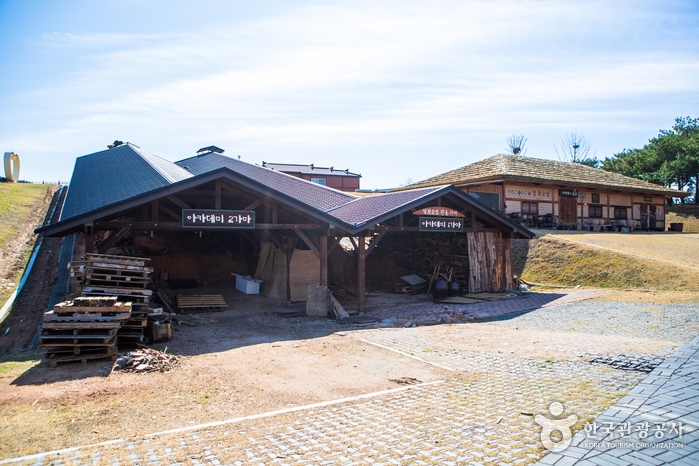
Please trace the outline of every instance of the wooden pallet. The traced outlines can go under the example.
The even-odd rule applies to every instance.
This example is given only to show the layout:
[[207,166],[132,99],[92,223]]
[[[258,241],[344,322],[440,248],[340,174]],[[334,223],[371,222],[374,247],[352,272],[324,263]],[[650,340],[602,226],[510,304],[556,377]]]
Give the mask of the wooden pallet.
[[86,305],[85,301],[77,301],[82,298],[77,298],[72,302],[64,302],[56,304],[52,310],[53,314],[62,314],[73,315],[77,313],[99,313],[105,315],[112,315],[127,313],[131,313],[132,303],[130,302],[116,302],[117,298],[113,298],[115,301],[111,301],[112,297],[110,297],[110,301],[105,301],[105,304],[101,305],[93,305],[95,304]]
[[89,261],[107,261],[111,263],[122,264],[130,264],[144,266],[146,262],[151,260],[147,258],[131,256],[111,255],[102,254],[86,253],[84,256],[84,260]]
[[123,321],[115,321],[96,321],[74,322],[42,322],[42,329],[60,330],[83,329],[118,329],[123,325]]
[[226,309],[227,304],[221,295],[177,295],[177,307],[181,310],[196,310],[219,309]]
[[109,344],[93,345],[87,345],[63,346],[53,345],[45,346],[45,356],[47,359],[51,359],[55,357],[82,355],[80,356],[97,355],[110,356],[115,353],[115,348],[116,336],[115,340]]
[[94,360],[110,358],[112,361],[116,361],[118,358],[118,354],[116,354],[116,349],[112,353],[108,354],[87,354],[79,355],[61,356],[47,357],[51,362],[51,367],[57,367],[57,363],[80,361],[82,365],[86,364],[88,360]]
[[131,313],[87,313],[61,314],[57,314],[52,311],[44,313],[43,320],[45,322],[104,322],[123,321],[127,320],[131,317]]

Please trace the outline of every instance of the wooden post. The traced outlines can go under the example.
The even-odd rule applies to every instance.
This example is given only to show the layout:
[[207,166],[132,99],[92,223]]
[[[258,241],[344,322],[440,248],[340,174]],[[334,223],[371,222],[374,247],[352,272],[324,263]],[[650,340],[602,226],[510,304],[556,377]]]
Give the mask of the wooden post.
[[287,301],[291,301],[291,295],[290,274],[290,264],[293,252],[294,246],[294,239],[292,234],[287,237],[287,255],[286,253],[287,259]]
[[320,286],[327,286],[328,282],[328,236],[320,236]]
[[358,285],[359,311],[364,313],[366,304],[365,287],[365,259],[366,255],[365,242],[365,237],[360,235],[357,239],[358,247],[357,246],[358,260]]
[[85,234],[85,252],[90,254],[94,253],[94,227],[92,222],[90,222],[85,224],[84,230]]

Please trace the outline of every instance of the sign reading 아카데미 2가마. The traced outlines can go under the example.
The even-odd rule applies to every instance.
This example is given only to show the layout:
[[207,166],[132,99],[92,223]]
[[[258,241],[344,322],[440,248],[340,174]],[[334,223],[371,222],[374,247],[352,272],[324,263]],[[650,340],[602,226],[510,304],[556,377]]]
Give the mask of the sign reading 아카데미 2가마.
[[424,217],[420,217],[419,226],[419,231],[428,232],[463,232],[463,218],[446,218]]
[[182,209],[182,228],[220,228],[243,229],[255,229],[255,211],[249,211],[213,210],[188,209]]

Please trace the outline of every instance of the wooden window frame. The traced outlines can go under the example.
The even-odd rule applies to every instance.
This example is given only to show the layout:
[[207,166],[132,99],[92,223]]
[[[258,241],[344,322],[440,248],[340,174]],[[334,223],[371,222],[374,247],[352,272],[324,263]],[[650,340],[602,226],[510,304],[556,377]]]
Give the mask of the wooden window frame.
[[592,193],[591,196],[591,202],[594,204],[600,204],[600,194],[598,193]]
[[[538,202],[534,202],[524,201],[522,203],[522,214],[531,215],[538,215]],[[534,211],[532,213],[531,209],[532,205],[534,207]],[[525,205],[527,205],[527,211],[525,211]]]
[[[588,208],[588,217],[591,218],[603,218],[603,213],[604,213],[602,205],[589,205]],[[594,208],[596,214],[594,216],[593,214],[593,210]],[[597,214],[598,211],[598,216]]]
[[[613,219],[616,220],[627,220],[628,218],[628,212],[627,207],[619,207],[615,206],[613,207],[614,211],[614,215]],[[621,217],[616,215],[619,210],[623,210],[625,216]]]

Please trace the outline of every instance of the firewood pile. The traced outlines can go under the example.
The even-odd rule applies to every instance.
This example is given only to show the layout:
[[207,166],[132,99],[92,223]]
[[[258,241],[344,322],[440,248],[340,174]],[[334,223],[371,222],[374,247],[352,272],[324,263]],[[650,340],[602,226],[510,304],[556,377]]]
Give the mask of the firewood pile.
[[144,341],[144,330],[147,324],[152,290],[147,288],[153,268],[145,266],[150,259],[137,257],[94,254],[86,254],[81,261],[72,261],[69,265],[71,276],[75,278],[82,287],[81,293],[82,297],[116,296],[119,301],[127,301],[132,303],[132,309],[130,318],[117,332],[118,344],[122,347],[133,347]]
[[96,297],[88,298],[84,297],[56,304],[52,309],[44,313],[42,325],[39,337],[39,346],[45,350],[45,357],[51,361],[53,367],[59,362],[80,360],[84,364],[88,359],[115,358],[118,332],[131,317],[131,302],[117,302],[117,297]]
[[144,348],[139,350],[131,352],[117,359],[115,368],[128,372],[142,373],[153,372],[168,372],[181,364],[182,357],[153,349],[148,348]]

